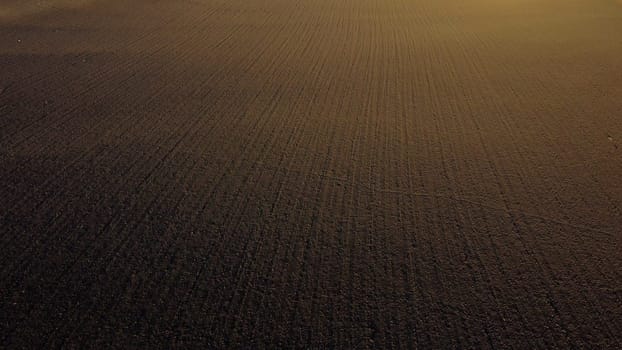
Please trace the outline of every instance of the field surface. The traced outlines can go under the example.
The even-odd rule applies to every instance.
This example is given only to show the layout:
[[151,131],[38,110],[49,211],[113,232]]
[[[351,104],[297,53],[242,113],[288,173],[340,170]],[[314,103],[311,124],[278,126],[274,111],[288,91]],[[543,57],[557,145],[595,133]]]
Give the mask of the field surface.
[[0,0],[0,343],[2,348],[260,347],[353,348],[622,348],[622,2],[613,0],[47,0]]

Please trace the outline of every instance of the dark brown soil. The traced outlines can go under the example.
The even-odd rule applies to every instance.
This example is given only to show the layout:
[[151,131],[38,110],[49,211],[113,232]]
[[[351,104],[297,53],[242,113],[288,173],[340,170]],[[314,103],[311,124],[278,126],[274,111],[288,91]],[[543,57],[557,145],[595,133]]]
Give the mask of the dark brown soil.
[[0,348],[186,348],[190,347],[301,348],[622,348],[622,4],[614,0],[155,0],[38,1],[0,1]]

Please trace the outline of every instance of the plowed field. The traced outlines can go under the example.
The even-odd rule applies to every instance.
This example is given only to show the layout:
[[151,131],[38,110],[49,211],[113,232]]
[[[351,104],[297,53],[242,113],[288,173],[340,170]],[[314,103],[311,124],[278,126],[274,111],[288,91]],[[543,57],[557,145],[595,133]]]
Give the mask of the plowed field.
[[277,348],[622,348],[622,4],[616,0],[166,0],[22,1],[0,1],[0,348],[186,348],[190,347]]

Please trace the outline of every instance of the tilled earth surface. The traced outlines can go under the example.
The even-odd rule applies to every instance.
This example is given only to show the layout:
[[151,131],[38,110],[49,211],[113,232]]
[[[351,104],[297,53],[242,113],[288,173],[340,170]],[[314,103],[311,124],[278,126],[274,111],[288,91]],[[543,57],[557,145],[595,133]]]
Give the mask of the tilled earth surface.
[[622,3],[612,0],[171,0],[103,1],[1,1],[0,7],[0,348],[108,347],[509,348],[622,348]]

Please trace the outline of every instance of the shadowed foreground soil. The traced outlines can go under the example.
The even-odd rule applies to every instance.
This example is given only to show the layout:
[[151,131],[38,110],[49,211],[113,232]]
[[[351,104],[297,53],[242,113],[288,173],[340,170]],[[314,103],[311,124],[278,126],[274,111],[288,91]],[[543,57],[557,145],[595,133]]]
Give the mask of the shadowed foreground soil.
[[483,348],[622,347],[622,5],[616,0],[218,0],[50,1],[3,2],[0,25],[0,347],[198,347]]

